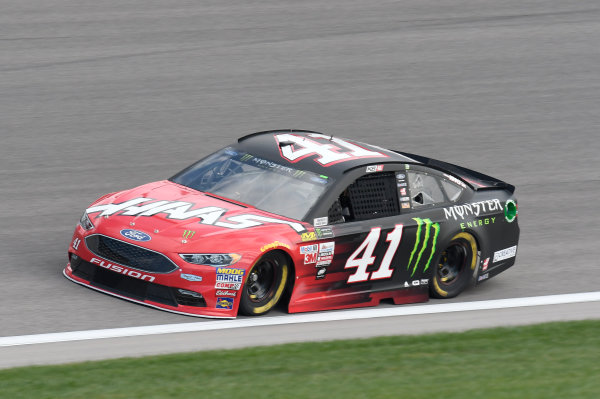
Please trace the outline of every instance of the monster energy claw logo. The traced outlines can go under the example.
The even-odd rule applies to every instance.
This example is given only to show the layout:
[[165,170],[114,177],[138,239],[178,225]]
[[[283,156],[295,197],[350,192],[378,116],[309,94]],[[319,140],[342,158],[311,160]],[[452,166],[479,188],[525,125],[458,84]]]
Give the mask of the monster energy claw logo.
[[189,230],[184,230],[183,235],[183,239],[190,239],[195,235],[195,231]]
[[[417,222],[416,240],[409,259],[407,270],[410,270],[413,259],[417,254],[416,259],[412,269],[411,277],[414,275],[429,243],[432,228],[433,229],[433,233],[431,250],[429,254],[425,254],[427,260],[423,272],[427,271],[428,268],[435,252],[436,244],[440,228],[438,223],[434,223],[429,219],[412,218]],[[421,244],[421,230],[424,230],[424,238]],[[424,229],[421,227],[425,225]],[[419,250],[419,243],[421,246]]]

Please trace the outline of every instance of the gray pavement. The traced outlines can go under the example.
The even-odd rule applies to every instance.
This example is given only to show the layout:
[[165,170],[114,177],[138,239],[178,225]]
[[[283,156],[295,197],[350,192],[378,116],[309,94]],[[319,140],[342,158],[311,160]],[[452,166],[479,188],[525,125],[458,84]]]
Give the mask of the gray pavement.
[[[260,130],[289,127],[311,129],[438,158],[485,172],[516,185],[522,234],[516,267],[454,299],[465,301],[599,290],[600,162],[600,6],[597,1],[363,1],[199,1],[0,1],[0,336],[199,321],[191,318],[150,309],[85,289],[66,280],[61,274],[72,230],[84,208],[98,196],[166,177],[242,135]],[[367,319],[356,323],[358,331],[372,328]],[[510,316],[496,319],[498,324],[509,323]],[[439,315],[426,316],[434,326]]]

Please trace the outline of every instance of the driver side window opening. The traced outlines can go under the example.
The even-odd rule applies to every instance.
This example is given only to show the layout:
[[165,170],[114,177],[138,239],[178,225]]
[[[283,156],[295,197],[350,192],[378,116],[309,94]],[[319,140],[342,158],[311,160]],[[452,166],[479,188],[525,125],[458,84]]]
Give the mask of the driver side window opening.
[[344,191],[329,209],[328,216],[330,224],[354,221],[366,220],[396,215],[400,214],[399,200],[395,173],[391,172],[387,173],[380,173],[362,176],[349,186]]

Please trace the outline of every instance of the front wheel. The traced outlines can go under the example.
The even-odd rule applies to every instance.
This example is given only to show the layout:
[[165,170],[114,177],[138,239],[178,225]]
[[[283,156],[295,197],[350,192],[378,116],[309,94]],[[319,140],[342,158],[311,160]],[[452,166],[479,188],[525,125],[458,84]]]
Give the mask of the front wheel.
[[477,263],[477,246],[474,237],[470,234],[462,232],[454,236],[446,248],[440,254],[430,287],[430,293],[433,298],[450,298],[455,297],[461,293],[468,285]]
[[283,293],[288,278],[289,270],[288,262],[284,254],[276,252],[270,252],[261,257],[252,268],[249,273],[244,287],[242,292],[239,310],[243,315],[262,315],[267,313],[277,304]]

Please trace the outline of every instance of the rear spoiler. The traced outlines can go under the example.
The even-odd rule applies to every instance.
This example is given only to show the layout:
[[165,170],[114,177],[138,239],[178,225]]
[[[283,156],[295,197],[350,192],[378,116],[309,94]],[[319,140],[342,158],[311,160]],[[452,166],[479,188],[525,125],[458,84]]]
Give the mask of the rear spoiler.
[[512,194],[515,190],[515,186],[490,176],[460,166],[410,153],[395,151],[395,152],[415,160],[425,165],[442,171],[449,172],[456,177],[461,179],[476,191],[496,189],[504,189],[508,191]]

